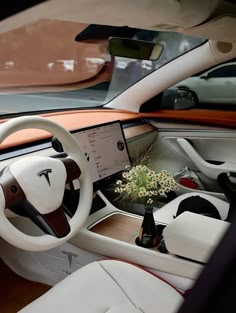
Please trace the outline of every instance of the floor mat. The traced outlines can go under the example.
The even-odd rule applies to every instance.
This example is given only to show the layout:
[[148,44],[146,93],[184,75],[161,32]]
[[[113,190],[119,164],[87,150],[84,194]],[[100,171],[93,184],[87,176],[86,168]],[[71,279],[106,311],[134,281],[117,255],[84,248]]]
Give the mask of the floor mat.
[[16,274],[0,259],[0,313],[15,313],[37,298],[52,287],[47,285],[30,281],[21,277]]

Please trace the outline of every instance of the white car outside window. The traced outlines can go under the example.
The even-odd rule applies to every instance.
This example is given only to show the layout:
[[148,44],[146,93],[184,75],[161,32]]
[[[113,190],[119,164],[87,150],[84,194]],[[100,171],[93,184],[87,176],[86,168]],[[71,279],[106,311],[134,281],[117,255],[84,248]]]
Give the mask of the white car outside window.
[[172,88],[185,88],[193,91],[196,95],[199,103],[208,103],[231,104],[236,104],[236,62],[230,62],[232,63],[227,63],[217,66],[212,69],[200,74],[199,76],[194,76],[186,79],[173,86]]

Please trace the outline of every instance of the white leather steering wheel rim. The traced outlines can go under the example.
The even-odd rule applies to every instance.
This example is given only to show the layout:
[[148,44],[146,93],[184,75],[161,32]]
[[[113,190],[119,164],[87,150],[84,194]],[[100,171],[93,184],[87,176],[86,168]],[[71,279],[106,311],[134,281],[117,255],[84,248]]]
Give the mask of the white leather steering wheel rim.
[[69,221],[70,227],[71,229],[68,235],[62,238],[57,238],[50,235],[44,235],[36,237],[25,234],[16,228],[8,219],[5,214],[5,199],[2,187],[0,185],[0,236],[13,245],[19,248],[30,251],[41,251],[53,248],[68,240],[76,234],[87,218],[91,209],[93,188],[92,180],[88,164],[83,152],[79,144],[70,133],[69,131],[53,121],[47,118],[36,116],[29,116],[27,117],[19,117],[6,122],[0,126],[0,144],[11,134],[24,129],[39,129],[47,131],[58,138],[58,140],[62,143],[65,153],[77,163],[81,169],[80,182],[80,200],[76,211],[73,217]]

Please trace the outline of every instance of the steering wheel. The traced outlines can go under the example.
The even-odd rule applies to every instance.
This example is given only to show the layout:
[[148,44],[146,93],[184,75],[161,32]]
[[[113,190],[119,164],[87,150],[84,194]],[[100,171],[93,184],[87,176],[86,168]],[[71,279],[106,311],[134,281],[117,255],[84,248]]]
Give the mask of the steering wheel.
[[[76,234],[87,218],[91,209],[93,188],[91,176],[87,161],[81,148],[78,143],[68,131],[56,123],[46,118],[33,116],[28,117],[19,117],[6,122],[0,126],[0,143],[11,134],[22,129],[41,129],[49,132],[58,138],[62,145],[67,156],[66,158],[57,158],[38,156],[29,156],[18,160],[1,170],[0,175],[0,236],[13,245],[24,250],[35,251],[41,251],[53,248],[61,244],[69,239]],[[80,187],[80,199],[75,213],[71,219],[68,219],[63,210],[62,204],[65,187],[65,184],[71,182],[79,177]],[[19,215],[28,217],[46,233],[40,236],[32,236],[24,233],[16,228],[6,216],[6,207]]]

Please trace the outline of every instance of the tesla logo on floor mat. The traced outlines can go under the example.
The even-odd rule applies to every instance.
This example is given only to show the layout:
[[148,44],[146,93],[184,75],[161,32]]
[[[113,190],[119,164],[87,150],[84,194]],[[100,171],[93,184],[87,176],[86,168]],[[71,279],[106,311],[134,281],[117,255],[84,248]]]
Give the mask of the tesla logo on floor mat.
[[67,256],[68,258],[69,264],[71,268],[72,263],[72,259],[73,257],[76,258],[78,257],[78,255],[74,253],[67,251],[61,251],[62,253],[63,254]]
[[49,173],[52,173],[52,169],[46,169],[41,171],[37,174],[40,178],[41,177],[44,176],[47,181],[50,187],[50,184]]

